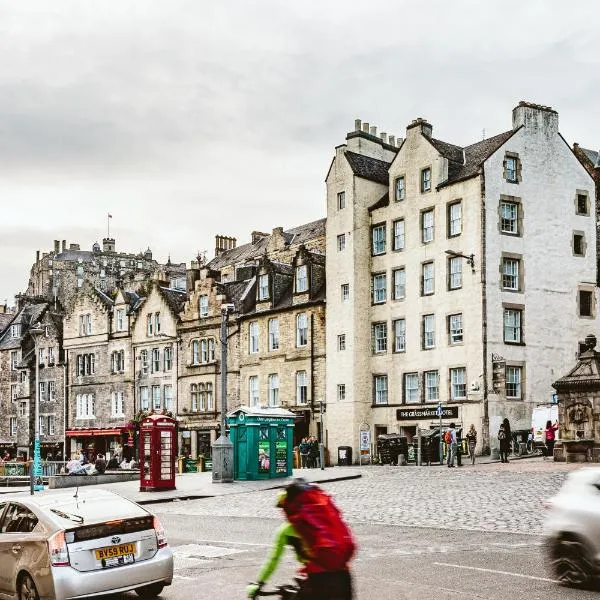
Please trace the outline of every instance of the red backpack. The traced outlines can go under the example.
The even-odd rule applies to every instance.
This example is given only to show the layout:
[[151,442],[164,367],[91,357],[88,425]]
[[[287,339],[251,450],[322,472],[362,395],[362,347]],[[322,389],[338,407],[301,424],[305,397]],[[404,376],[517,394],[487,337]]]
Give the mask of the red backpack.
[[349,562],[356,550],[356,545],[349,527],[342,518],[340,512],[329,495],[315,485],[309,485],[296,496],[286,501],[283,507],[289,520],[303,540],[311,556],[306,566],[307,573],[347,570]]

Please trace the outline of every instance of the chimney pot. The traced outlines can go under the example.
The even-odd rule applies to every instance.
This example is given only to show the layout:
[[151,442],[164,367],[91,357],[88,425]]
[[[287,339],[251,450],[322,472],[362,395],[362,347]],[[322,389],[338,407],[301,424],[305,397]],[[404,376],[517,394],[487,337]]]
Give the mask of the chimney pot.
[[359,119],[355,119],[355,131],[361,131],[361,120]]
[[363,132],[368,133],[369,133],[369,123],[367,122],[363,122],[362,127]]
[[370,135],[375,136],[376,138],[377,134],[377,127],[375,126],[371,126],[370,129]]
[[387,133],[383,132],[381,132],[380,135],[380,137],[384,144],[387,143]]
[[390,135],[388,141],[389,145],[395,146],[395,137],[394,135]]

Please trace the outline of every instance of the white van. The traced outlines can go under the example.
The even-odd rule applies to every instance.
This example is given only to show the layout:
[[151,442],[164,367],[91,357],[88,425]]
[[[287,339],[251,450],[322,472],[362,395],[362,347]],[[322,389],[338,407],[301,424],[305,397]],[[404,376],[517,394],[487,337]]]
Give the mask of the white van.
[[539,449],[545,446],[545,434],[544,436],[547,420],[554,424],[558,419],[558,405],[549,403],[547,404],[539,405],[534,408],[532,414],[532,428],[534,432],[534,448]]

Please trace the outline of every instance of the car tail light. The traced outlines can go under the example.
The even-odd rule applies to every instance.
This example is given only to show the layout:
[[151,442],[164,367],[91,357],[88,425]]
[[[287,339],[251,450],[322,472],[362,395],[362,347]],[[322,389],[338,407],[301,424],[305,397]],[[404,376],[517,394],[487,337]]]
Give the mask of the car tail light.
[[153,522],[153,526],[156,534],[158,548],[162,548],[168,546],[165,531],[158,517],[154,516]]
[[65,532],[61,530],[56,533],[48,539],[48,544],[50,559],[52,566],[70,566],[70,561],[65,536]]

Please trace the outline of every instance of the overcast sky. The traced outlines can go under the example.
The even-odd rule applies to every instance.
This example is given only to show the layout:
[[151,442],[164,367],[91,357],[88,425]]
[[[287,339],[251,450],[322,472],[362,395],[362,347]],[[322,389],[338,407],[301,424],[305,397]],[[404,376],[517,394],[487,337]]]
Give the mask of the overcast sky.
[[561,131],[569,143],[600,148],[600,45],[598,1],[543,0],[512,3],[491,1],[282,1],[116,0],[102,2],[27,0],[0,5],[0,302],[25,288],[36,250],[50,251],[54,238],[78,243],[86,250],[106,234],[106,213],[112,213],[111,229],[119,250],[136,252],[150,246],[159,260],[189,261],[201,249],[213,255],[215,233],[235,236],[239,244],[249,242],[251,231],[293,227],[325,216],[324,179],[334,150],[359,117],[386,132],[402,136],[409,121],[422,115],[434,125],[434,136],[462,146],[511,128],[511,109],[522,98],[558,109]]

